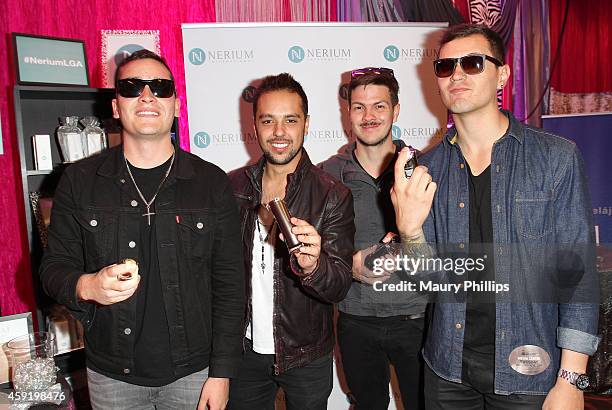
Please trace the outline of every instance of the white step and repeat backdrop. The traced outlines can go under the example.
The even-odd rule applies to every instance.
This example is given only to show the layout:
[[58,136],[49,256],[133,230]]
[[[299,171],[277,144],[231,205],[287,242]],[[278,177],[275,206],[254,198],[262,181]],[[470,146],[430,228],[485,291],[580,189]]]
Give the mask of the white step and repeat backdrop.
[[[317,163],[338,152],[340,148],[352,140],[347,114],[346,88],[352,69],[371,66],[392,68],[400,85],[400,115],[393,127],[393,139],[401,138],[408,144],[420,149],[431,146],[439,141],[444,132],[447,118],[446,111],[439,98],[432,65],[441,31],[446,23],[400,23],[396,24],[354,23],[268,23],[262,24],[183,24],[182,30],[191,152],[229,171],[257,160],[261,154],[253,128],[251,103],[254,89],[265,75],[287,72],[303,85],[309,100],[310,130],[303,143],[313,162]],[[345,396],[346,386],[337,370],[335,384],[328,408],[336,410],[348,409],[349,405]]]

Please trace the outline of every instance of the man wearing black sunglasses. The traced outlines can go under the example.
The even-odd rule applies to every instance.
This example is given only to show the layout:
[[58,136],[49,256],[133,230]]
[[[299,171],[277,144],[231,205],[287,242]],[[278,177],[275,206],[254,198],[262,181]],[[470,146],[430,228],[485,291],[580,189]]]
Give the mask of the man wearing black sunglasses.
[[113,116],[121,122],[123,144],[71,165],[63,175],[55,194],[48,250],[42,262],[41,277],[46,291],[59,302],[65,304],[84,325],[90,399],[93,409],[131,409],[135,408],[190,409],[224,409],[228,399],[229,378],[236,375],[241,350],[244,283],[237,209],[227,175],[217,167],[174,146],[170,136],[173,121],[180,113],[172,73],[164,60],[149,50],[135,52],[119,64],[116,73],[116,97],[112,102]]
[[393,168],[399,151],[406,146],[402,140],[392,141],[392,126],[400,114],[399,85],[391,69],[382,67],[367,67],[352,71],[348,91],[348,114],[354,141],[342,152],[321,163],[321,167],[349,188],[353,192],[356,230],[352,272],[354,280],[346,298],[338,304],[339,315],[337,325],[338,339],[343,367],[355,410],[376,410],[387,409],[390,401],[389,387],[391,363],[395,368],[405,409],[422,409],[422,361],[420,354],[423,338],[425,300],[417,300],[406,304],[394,294],[376,292],[374,282],[397,283],[398,276],[377,275],[364,266],[364,258],[396,235],[395,216],[389,194],[393,181]]
[[[425,361],[425,400],[427,409],[580,409],[584,407],[582,390],[589,385],[585,374],[588,357],[597,349],[597,279],[589,249],[594,237],[583,162],[575,144],[541,130],[523,125],[509,112],[497,108],[497,92],[508,84],[510,67],[503,64],[504,46],[498,34],[484,26],[462,25],[449,28],[442,37],[439,55],[433,66],[442,100],[453,116],[454,124],[441,143],[425,155],[409,180],[400,175],[409,153],[402,150],[396,163],[394,188],[391,195],[404,250],[408,254],[425,249],[432,256],[447,254],[449,249],[461,258],[482,256],[484,269],[467,271],[465,279],[475,283],[496,282],[509,285],[507,293],[490,293],[485,290],[448,296],[439,291],[423,353]],[[538,296],[549,287],[551,276],[557,283],[564,277],[579,278],[570,298],[551,299]],[[430,273],[436,278],[468,284],[451,271]]]

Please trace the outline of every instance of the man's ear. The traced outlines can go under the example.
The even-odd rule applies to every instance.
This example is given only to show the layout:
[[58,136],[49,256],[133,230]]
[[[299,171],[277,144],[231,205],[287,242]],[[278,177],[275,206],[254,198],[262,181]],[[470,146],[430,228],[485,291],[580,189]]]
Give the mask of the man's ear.
[[501,90],[502,89],[507,85],[510,78],[510,76],[511,72],[510,67],[507,63],[499,68],[498,77],[498,83],[497,88]]
[[115,98],[113,98],[111,104],[112,104],[113,118],[118,119],[120,118],[118,109],[117,104],[117,99]]

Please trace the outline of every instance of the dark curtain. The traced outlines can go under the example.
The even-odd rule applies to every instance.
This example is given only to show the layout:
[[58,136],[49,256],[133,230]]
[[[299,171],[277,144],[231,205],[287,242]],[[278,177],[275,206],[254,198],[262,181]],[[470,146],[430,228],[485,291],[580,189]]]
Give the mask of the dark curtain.
[[449,22],[449,25],[461,23],[465,21],[460,12],[455,8],[450,0],[400,0],[401,5],[405,21],[432,22]]
[[496,22],[491,28],[495,31],[501,36],[504,41],[504,43],[507,47],[513,35],[516,13],[519,0],[504,0],[502,10],[500,17]]
[[585,93],[612,92],[612,2],[608,0],[573,1],[569,0],[550,0],[550,30],[552,57],[557,49],[566,3],[570,1],[568,17],[558,60],[551,81],[551,85],[555,90],[566,93]]

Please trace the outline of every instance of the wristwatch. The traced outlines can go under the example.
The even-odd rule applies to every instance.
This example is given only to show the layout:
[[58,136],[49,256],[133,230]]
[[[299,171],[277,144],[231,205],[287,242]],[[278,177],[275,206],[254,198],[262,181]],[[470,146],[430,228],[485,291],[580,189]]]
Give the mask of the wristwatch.
[[561,368],[558,373],[558,377],[559,377],[567,381],[578,389],[582,391],[586,390],[590,385],[590,381],[588,375],[570,371],[565,369]]

